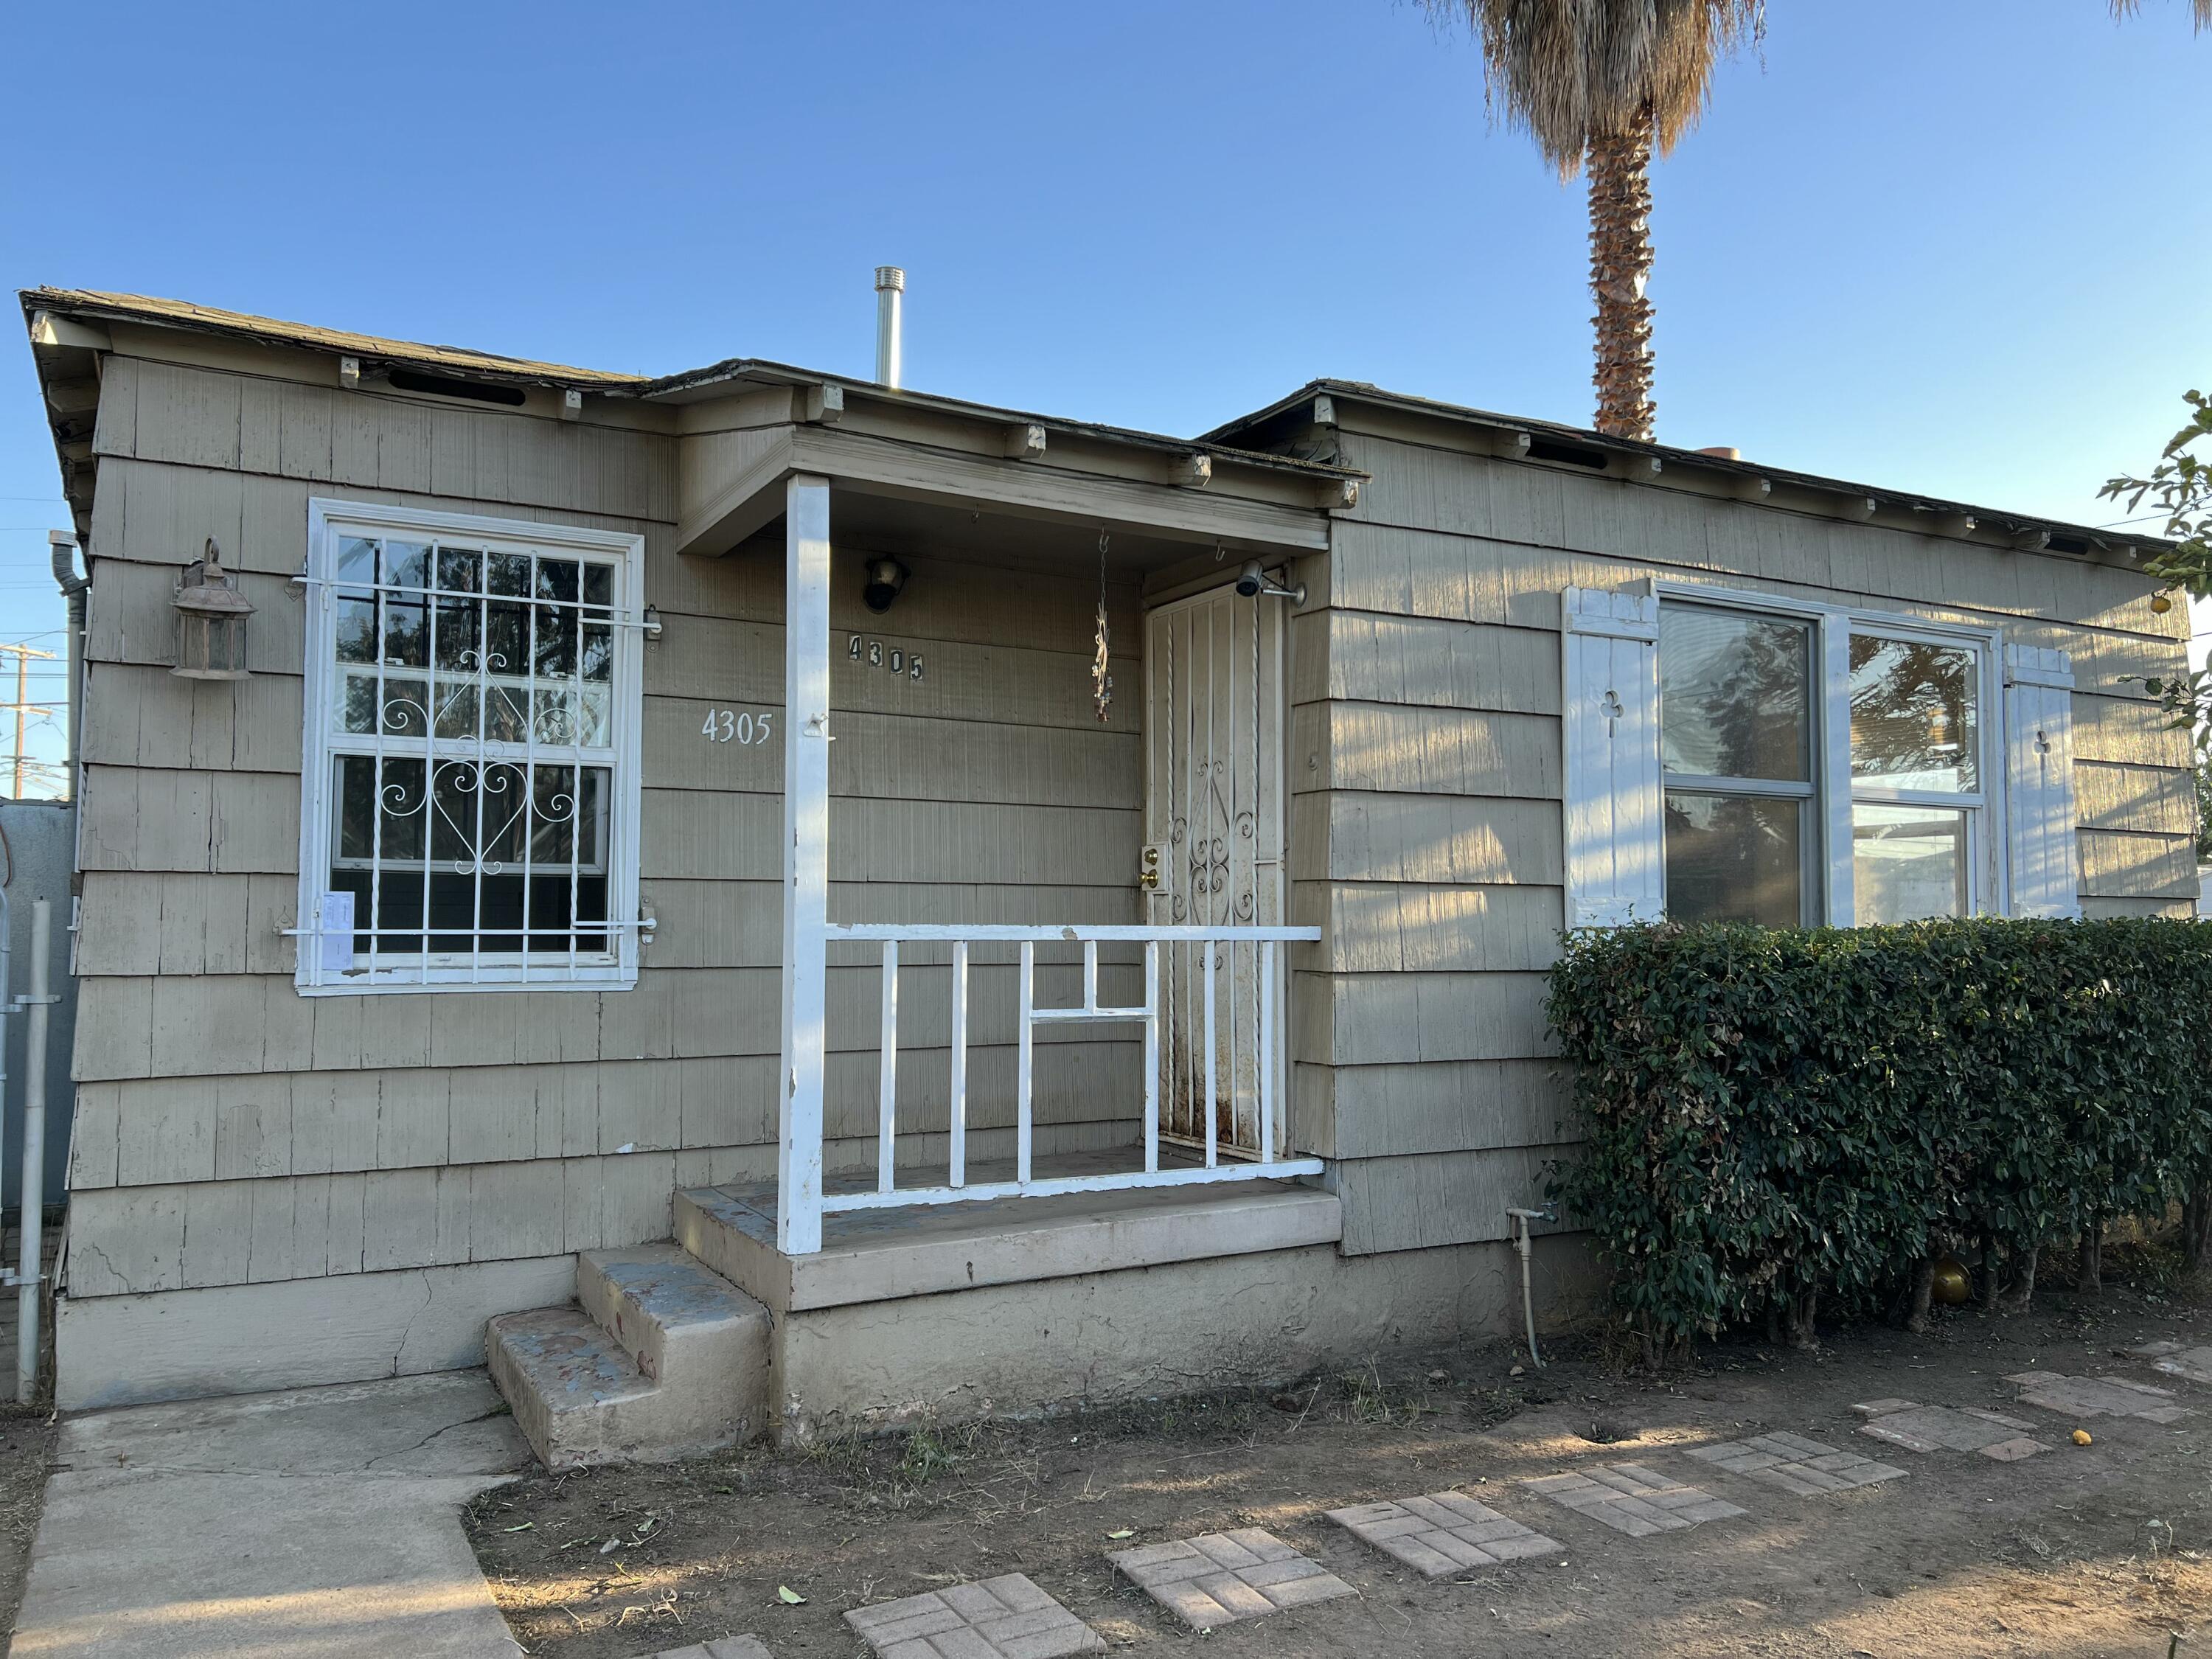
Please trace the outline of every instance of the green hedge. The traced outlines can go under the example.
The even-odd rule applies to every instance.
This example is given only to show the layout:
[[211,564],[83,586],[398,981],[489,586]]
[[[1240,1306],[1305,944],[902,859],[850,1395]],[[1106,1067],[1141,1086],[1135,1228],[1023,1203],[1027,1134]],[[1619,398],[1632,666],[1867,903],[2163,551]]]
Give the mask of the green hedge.
[[1548,1015],[1566,1056],[1577,1063],[1576,1097],[1589,1143],[1555,1179],[1552,1194],[1596,1236],[1625,1313],[1648,1341],[1669,1346],[1737,1321],[1790,1312],[1808,1328],[1814,1299],[1862,1313],[1894,1302],[1937,1252],[1976,1239],[1997,1240],[2029,1264],[2039,1244],[2123,1215],[2154,1213],[2212,1176],[2212,925],[2147,919],[2067,922],[1981,920],[1844,931],[1657,925],[1571,935],[1551,975]]

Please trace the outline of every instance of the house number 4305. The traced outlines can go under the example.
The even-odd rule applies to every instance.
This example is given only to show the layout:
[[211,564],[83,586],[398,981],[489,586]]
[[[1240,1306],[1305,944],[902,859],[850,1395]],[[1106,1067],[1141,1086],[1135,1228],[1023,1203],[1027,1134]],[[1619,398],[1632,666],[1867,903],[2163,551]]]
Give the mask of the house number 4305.
[[709,708],[702,728],[702,735],[710,743],[734,743],[744,745],[767,744],[773,739],[774,712],[763,712],[756,716],[753,713],[726,708]]
[[917,682],[923,680],[923,654],[887,643],[882,640],[854,634],[848,636],[848,659]]

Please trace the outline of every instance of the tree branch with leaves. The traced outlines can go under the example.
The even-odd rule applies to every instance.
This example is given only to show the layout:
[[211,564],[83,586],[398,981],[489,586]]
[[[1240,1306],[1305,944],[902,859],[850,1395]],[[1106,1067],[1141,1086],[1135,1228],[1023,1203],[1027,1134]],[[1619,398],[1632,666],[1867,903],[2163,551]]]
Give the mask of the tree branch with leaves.
[[[2197,599],[2212,598],[2212,398],[2195,389],[2184,395],[2191,416],[2169,441],[2148,477],[2118,476],[2106,482],[2099,495],[2120,502],[2132,516],[2150,502],[2153,516],[2162,516],[2168,547],[2143,559],[2144,571]],[[2201,755],[2212,752],[2212,672],[2191,668],[2184,678],[2154,678],[2146,680],[2147,690],[2160,699],[2175,727],[2193,731]]]

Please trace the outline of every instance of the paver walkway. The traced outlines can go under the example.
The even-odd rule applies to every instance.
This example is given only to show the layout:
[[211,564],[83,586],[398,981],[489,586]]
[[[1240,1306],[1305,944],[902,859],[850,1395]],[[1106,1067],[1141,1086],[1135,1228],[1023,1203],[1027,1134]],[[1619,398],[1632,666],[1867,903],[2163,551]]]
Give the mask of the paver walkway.
[[1051,1659],[1105,1650],[1104,1639],[1024,1576],[1018,1572],[847,1612],[845,1621],[881,1659]]
[[2016,1461],[2051,1449],[2027,1436],[2035,1425],[1983,1409],[1926,1407],[1902,1399],[1887,1399],[1855,1405],[1853,1409],[1870,1418],[1860,1432],[1919,1453],[1931,1453],[1940,1449],[1977,1452],[1999,1462]]
[[773,1659],[769,1650],[757,1638],[747,1635],[725,1638],[661,1652],[650,1659]]
[[2185,1349],[2177,1342],[2157,1341],[2126,1351],[2133,1357],[2149,1360],[2155,1370],[2198,1383],[2212,1386],[2212,1346]]
[[1690,1449],[1687,1455],[1726,1470],[1800,1495],[1844,1490],[1905,1475],[1904,1470],[1794,1434],[1776,1432],[1741,1441]]
[[1615,1530],[1639,1538],[1657,1532],[1685,1529],[1708,1521],[1742,1516],[1749,1512],[1698,1488],[1686,1486],[1638,1464],[1623,1463],[1579,1472],[1524,1480],[1520,1484]]
[[2022,1402],[2078,1417],[2134,1417],[2160,1424],[2171,1423],[2190,1413],[2188,1408],[2175,1405],[2173,1391],[2117,1378],[2081,1378],[2051,1372],[2030,1371],[2008,1376],[2005,1380],[2021,1388]]
[[1353,1588],[1260,1528],[1249,1528],[1112,1553],[1111,1563],[1192,1627],[1202,1631],[1323,1600],[1357,1594]]
[[1447,1491],[1426,1496],[1375,1503],[1328,1511],[1328,1517],[1373,1547],[1431,1577],[1515,1559],[1563,1552],[1565,1546],[1458,1492]]

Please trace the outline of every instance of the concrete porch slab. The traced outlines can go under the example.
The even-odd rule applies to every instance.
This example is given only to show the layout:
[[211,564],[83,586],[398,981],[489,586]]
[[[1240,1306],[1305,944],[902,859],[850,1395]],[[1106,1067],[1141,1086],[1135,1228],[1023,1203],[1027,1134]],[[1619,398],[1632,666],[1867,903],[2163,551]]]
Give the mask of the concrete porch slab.
[[383,1659],[392,1654],[465,1659],[517,1652],[461,1528],[459,1506],[529,1463],[529,1452],[482,1371],[111,1412],[69,1422],[62,1431],[10,1651],[27,1659]]
[[[841,1212],[824,1217],[823,1249],[811,1257],[785,1257],[775,1247],[776,1191],[773,1184],[686,1189],[675,1194],[675,1232],[682,1247],[780,1314],[1335,1243],[1341,1236],[1340,1207],[1335,1194],[1288,1181],[1256,1180],[1216,1187],[1165,1188]],[[1084,1173],[1086,1156],[1057,1161],[1050,1174]],[[985,1166],[973,1173],[977,1182],[1003,1178]]]

